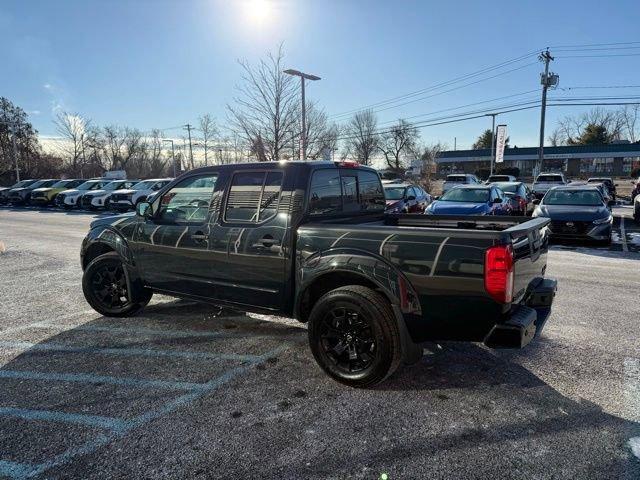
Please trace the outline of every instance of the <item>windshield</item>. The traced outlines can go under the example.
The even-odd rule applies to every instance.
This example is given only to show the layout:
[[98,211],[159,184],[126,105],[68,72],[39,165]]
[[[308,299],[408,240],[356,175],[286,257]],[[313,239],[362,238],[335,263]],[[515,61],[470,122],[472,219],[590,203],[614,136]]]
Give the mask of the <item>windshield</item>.
[[31,180],[25,180],[18,182],[11,187],[12,188],[20,188],[28,185],[34,182]]
[[77,190],[93,190],[100,187],[98,186],[102,184],[103,183],[96,181],[88,181],[84,183],[77,187]]
[[489,179],[490,180],[494,182],[501,181],[508,181],[510,180],[509,176],[505,175],[493,175],[495,176],[490,176]]
[[64,187],[71,182],[73,181],[71,180],[60,180],[52,185],[53,188],[59,188]]
[[464,188],[455,188],[445,193],[440,199],[444,201],[459,202],[482,203],[489,201],[489,189],[483,188],[474,189]]
[[562,177],[557,175],[541,175],[536,178],[536,183],[563,183]]
[[384,189],[385,193],[385,196],[387,200],[399,200],[403,198],[404,197],[405,187],[389,187],[391,188],[386,188]]
[[113,181],[104,186],[103,189],[107,191],[111,191],[123,188],[125,184],[125,182],[119,181]]
[[463,175],[448,175],[446,179],[447,182],[464,182],[466,181],[466,177]]
[[555,190],[550,190],[544,198],[543,203],[546,205],[571,205],[594,206],[600,206],[604,204],[601,196],[596,190]]
[[509,183],[494,183],[494,185],[501,189],[503,192],[508,193],[517,193],[518,188],[519,184]]
[[142,181],[137,183],[131,187],[134,190],[146,190],[151,188],[156,182],[154,181]]
[[46,187],[47,180],[40,180],[33,183],[30,186],[30,187],[36,189],[34,188]]

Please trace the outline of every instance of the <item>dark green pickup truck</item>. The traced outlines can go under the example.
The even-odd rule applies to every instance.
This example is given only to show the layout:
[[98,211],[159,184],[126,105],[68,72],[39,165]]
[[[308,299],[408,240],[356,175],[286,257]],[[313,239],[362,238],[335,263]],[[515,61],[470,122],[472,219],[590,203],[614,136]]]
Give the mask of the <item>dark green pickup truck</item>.
[[384,380],[402,364],[416,363],[422,355],[421,342],[447,340],[483,342],[493,348],[522,348],[544,327],[556,290],[556,281],[544,278],[548,246],[547,219],[511,217],[461,217],[414,215],[384,215],[385,203],[384,192],[377,171],[348,162],[275,162],[216,166],[189,171],[162,189],[151,203],[141,203],[134,214],[94,220],[82,246],[83,288],[87,301],[96,311],[109,316],[130,316],[145,306],[154,292],[200,300],[227,307],[293,317],[308,324],[309,344],[318,364],[336,380],[354,386],[368,386]]

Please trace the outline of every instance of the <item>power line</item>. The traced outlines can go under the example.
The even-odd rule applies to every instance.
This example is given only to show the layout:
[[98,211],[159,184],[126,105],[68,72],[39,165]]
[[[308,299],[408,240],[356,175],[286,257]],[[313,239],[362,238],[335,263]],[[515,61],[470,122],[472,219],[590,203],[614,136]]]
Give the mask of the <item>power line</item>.
[[485,78],[454,87],[453,88],[422,97],[398,104],[375,110],[373,110],[374,113],[378,113],[384,111],[396,108],[431,98],[448,93],[473,85],[496,78],[503,75],[537,64],[537,62],[532,62],[522,66]]
[[629,42],[624,42],[602,43],[585,44],[563,45],[559,45],[547,47],[553,49],[567,48],[590,47],[609,46],[624,45],[633,45],[635,44],[640,45],[640,41],[633,41]]
[[566,87],[562,87],[558,88],[559,90],[566,91],[578,89],[613,89],[636,88],[640,88],[640,85],[610,85],[606,86],[582,86]]
[[627,54],[609,54],[587,55],[562,55],[555,57],[558,58],[598,58],[621,57],[640,56],[640,53],[631,53]]
[[453,84],[481,75],[517,62],[529,57],[538,52],[537,50],[525,54],[505,61],[498,64],[483,68],[479,70],[442,82],[430,86],[419,90],[385,100],[333,115],[330,117],[335,117],[347,115],[367,109],[392,103],[415,96]]
[[574,48],[554,49],[554,51],[574,52],[589,51],[611,51],[628,50],[639,49],[640,45],[636,46],[632,46],[610,47],[584,48]]

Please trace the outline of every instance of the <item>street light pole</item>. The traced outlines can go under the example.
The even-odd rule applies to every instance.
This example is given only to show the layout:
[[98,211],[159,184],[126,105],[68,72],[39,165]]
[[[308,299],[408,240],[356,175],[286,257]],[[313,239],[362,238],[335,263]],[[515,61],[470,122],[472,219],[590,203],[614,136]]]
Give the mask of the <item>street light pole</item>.
[[309,80],[316,81],[322,79],[319,77],[314,75],[308,74],[293,69],[289,69],[282,72],[293,76],[297,76],[301,78],[301,86],[302,106],[301,110],[302,114],[301,125],[302,130],[300,142],[300,153],[302,160],[306,161],[306,110],[305,87],[305,80]]
[[491,116],[492,118],[492,128],[491,133],[492,131],[491,140],[491,147],[490,170],[490,175],[493,175],[493,172],[495,160],[495,119],[498,114],[499,113],[492,113],[484,115],[487,116]]
[[174,143],[172,139],[163,139],[162,142],[170,142],[171,144],[172,157],[173,169],[173,173],[174,179],[176,176],[176,166],[174,148]]

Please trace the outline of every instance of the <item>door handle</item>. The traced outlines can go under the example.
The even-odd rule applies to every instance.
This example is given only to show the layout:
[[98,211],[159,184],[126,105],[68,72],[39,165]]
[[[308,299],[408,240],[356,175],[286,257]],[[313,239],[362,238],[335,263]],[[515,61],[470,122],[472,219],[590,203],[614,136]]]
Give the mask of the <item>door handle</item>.
[[199,241],[204,241],[208,240],[209,236],[209,235],[202,233],[204,232],[199,231],[191,235],[191,238],[196,241],[201,242]]
[[266,247],[270,247],[276,244],[276,240],[270,235],[268,234],[263,237],[262,236],[261,243]]

